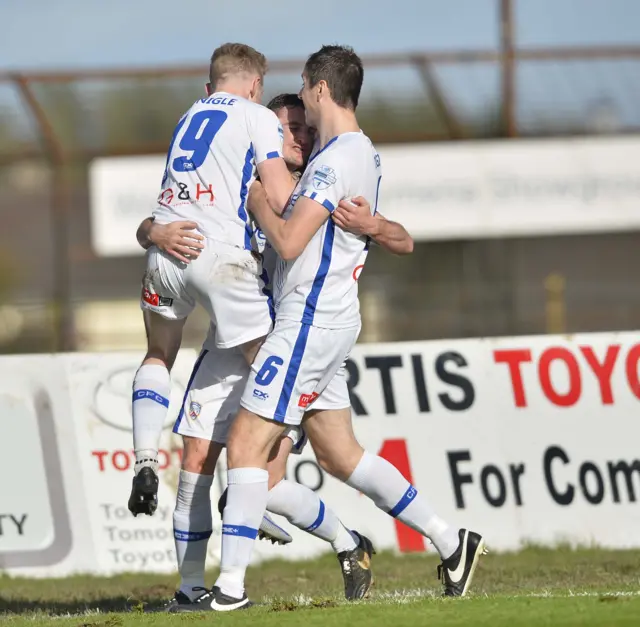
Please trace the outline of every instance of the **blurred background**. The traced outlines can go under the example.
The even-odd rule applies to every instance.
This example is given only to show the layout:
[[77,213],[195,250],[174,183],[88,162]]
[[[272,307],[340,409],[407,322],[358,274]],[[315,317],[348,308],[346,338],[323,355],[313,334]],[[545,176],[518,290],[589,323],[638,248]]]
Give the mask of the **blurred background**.
[[[312,13],[301,2],[183,0],[179,6],[167,0],[3,1],[0,9],[0,155],[0,353],[142,349],[146,343],[138,303],[144,256],[126,249],[105,254],[95,245],[101,189],[92,188],[92,169],[107,158],[140,157],[165,154],[175,122],[202,92],[212,49],[226,41],[244,41],[265,53],[270,61],[265,100],[280,92],[298,91],[305,57],[325,43],[351,44],[365,61],[365,83],[358,115],[362,127],[386,156],[396,160],[405,151],[418,150],[427,171],[452,144],[464,151],[487,144],[493,152],[505,145],[522,147],[519,163],[526,165],[528,140],[553,138],[555,149],[575,145],[575,138],[591,138],[588,162],[576,163],[578,152],[566,149],[566,168],[580,167],[582,184],[599,175],[592,164],[604,163],[608,175],[623,177],[625,210],[615,224],[592,222],[590,227],[537,228],[501,235],[499,228],[430,237],[429,196],[414,198],[409,226],[418,227],[414,255],[396,259],[374,249],[360,281],[363,318],[362,342],[636,329],[640,326],[640,227],[632,212],[640,213],[640,160],[622,158],[623,152],[598,151],[598,141],[624,137],[630,156],[640,153],[640,2],[625,0],[395,0],[392,13],[387,4],[360,0],[326,0]],[[198,347],[208,323],[199,308],[187,325],[184,345]],[[550,201],[542,194],[539,208],[560,216],[565,209],[562,198]],[[598,211],[616,213],[620,194],[611,194]],[[395,185],[383,178],[381,210],[395,218],[394,207],[385,203],[385,185]],[[147,213],[153,208],[154,195],[136,197]],[[540,153],[531,151],[531,167],[534,171]],[[447,214],[447,205],[440,198],[437,210]],[[451,181],[468,175],[450,171]]]

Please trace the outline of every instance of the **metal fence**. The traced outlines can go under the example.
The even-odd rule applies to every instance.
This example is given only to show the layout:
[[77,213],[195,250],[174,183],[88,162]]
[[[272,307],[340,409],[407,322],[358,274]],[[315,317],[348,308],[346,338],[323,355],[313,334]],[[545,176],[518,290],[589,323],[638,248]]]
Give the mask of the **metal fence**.
[[[142,330],[115,327],[112,318],[137,298],[142,258],[99,259],[89,245],[87,166],[94,157],[164,153],[175,122],[202,88],[208,67],[204,64],[190,67],[131,68],[119,70],[0,74],[0,245],[0,351],[72,350],[87,347],[82,330],[104,324],[104,347],[134,346]],[[637,277],[640,243],[637,234],[419,244],[412,258],[399,260],[374,254],[361,283],[365,339],[408,339],[566,330],[571,331],[638,327],[640,320]],[[366,79],[358,117],[364,129],[377,143],[458,140],[462,139],[637,132],[640,128],[640,46],[585,48],[518,48],[514,43],[511,1],[500,1],[502,32],[498,49],[406,53],[365,57]],[[299,89],[303,60],[271,62],[266,96]],[[200,341],[204,320],[198,318],[187,329],[187,344]]]

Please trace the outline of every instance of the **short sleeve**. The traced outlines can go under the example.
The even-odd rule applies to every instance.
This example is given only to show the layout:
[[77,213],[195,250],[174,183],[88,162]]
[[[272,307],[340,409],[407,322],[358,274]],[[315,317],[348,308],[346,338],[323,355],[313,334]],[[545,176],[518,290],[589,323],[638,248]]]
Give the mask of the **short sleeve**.
[[342,159],[337,151],[328,151],[318,155],[307,168],[302,178],[300,195],[305,196],[319,203],[332,213],[342,199],[346,197],[346,174]]
[[283,137],[283,129],[276,115],[271,111],[265,107],[259,105],[251,107],[248,113],[248,120],[249,132],[254,150],[256,165],[269,159],[282,157]]

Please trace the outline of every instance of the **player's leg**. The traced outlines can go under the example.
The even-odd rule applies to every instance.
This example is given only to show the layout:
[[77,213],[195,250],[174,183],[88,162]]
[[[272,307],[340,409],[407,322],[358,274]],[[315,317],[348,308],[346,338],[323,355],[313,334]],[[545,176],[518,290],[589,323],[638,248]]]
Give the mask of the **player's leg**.
[[208,543],[212,530],[211,503],[210,492],[219,455],[224,447],[231,419],[239,405],[239,401],[249,370],[240,352],[234,349],[222,350],[215,346],[215,326],[211,325],[205,343],[191,375],[173,431],[182,436],[184,445],[183,456],[173,519],[176,553],[181,582],[175,597],[165,608],[169,613],[190,605],[205,592],[204,575]]
[[223,448],[222,444],[206,439],[183,435],[183,456],[182,467],[180,472],[173,519],[174,536],[178,569],[180,576],[180,586],[174,598],[166,607],[167,611],[172,611],[176,605],[184,605],[192,603],[206,591],[204,576],[208,542],[212,533],[211,490],[216,465]]
[[284,470],[286,458],[293,447],[293,438],[283,437],[278,455],[270,465],[270,487],[266,510],[283,516],[292,524],[302,530],[329,543],[336,553],[343,575],[345,590],[345,597],[349,600],[361,599],[367,595],[374,580],[369,565],[374,550],[370,540],[356,532],[348,530],[333,510],[322,501],[317,493],[305,486],[293,481],[289,481],[284,478]]
[[227,444],[227,475],[228,493],[223,515],[222,550],[219,576],[214,587],[214,596],[209,609],[221,611],[228,611],[250,605],[244,590],[244,577],[251,558],[253,547],[266,506],[268,495],[268,475],[267,466],[270,452],[284,430],[284,424],[265,419],[242,407],[232,425]]
[[[296,482],[285,480],[287,459],[292,451],[299,455],[306,439],[303,430],[297,426],[286,430],[285,434],[275,446],[271,453],[267,468],[269,475],[269,492],[266,511],[283,516],[296,527],[330,543],[337,554],[355,550],[359,542],[360,535],[347,529],[332,509],[324,504],[313,490]],[[274,543],[286,532],[266,514],[258,530],[258,537],[269,539]],[[226,504],[227,490],[224,490],[217,506],[221,515]],[[350,594],[347,598],[358,598]]]
[[128,506],[133,515],[140,513],[152,515],[157,507],[158,471],[158,451],[161,434],[167,417],[171,387],[170,372],[181,344],[184,324],[194,305],[190,298],[184,293],[180,268],[153,247],[147,254],[147,268],[143,280],[141,303],[147,338],[147,353],[134,378],[132,404],[133,438],[135,456],[134,475]]
[[244,580],[258,526],[268,500],[268,473],[266,469],[270,451],[283,433],[284,424],[298,426],[310,399],[319,396],[336,373],[357,336],[357,328],[329,336],[325,330],[289,321],[278,321],[256,357],[242,397],[240,411],[233,424],[228,443],[228,500],[224,511],[221,568],[210,610],[236,609],[249,604],[244,589]]
[[296,446],[295,454],[300,454],[306,438],[301,427],[291,427],[286,430],[285,435],[276,445],[277,450],[272,451],[272,459],[268,462],[269,480],[269,492],[266,511],[281,515],[296,527],[330,543],[337,553],[354,549],[358,543],[358,536],[346,529],[333,510],[325,505],[314,491],[303,485],[285,478],[287,459]]
[[[215,328],[211,327],[209,335],[198,360],[183,399],[181,410],[174,426],[174,433],[182,435],[184,443],[183,459],[174,514],[174,532],[178,567],[181,577],[180,587],[173,598],[164,608],[170,612],[177,611],[193,604],[204,592],[204,576],[208,542],[212,528],[210,492],[215,468],[220,453],[226,442],[230,426],[239,406],[241,395],[249,373],[249,368],[239,350],[231,349],[226,350],[215,348]],[[261,525],[264,537],[283,543],[292,541],[290,535],[266,516]]]
[[479,534],[452,526],[438,516],[428,500],[412,486],[392,464],[380,457],[366,452],[358,443],[352,429],[350,409],[311,411],[305,421],[305,428],[319,464],[326,471],[371,498],[380,509],[414,529],[432,541],[443,561],[445,592],[446,596],[462,596],[470,584],[479,556],[485,551],[484,540]]

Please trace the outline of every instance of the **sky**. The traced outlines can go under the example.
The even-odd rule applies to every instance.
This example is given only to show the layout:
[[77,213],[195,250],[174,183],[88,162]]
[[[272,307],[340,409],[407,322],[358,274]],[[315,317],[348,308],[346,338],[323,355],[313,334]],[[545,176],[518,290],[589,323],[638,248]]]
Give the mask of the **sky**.
[[[0,44],[0,70],[42,70],[205,63],[215,47],[225,41],[241,41],[253,45],[272,59],[303,58],[325,43],[349,43],[362,55],[390,52],[496,47],[499,37],[498,0],[324,0],[319,3],[283,0],[0,0],[0,24],[4,25]],[[640,43],[640,0],[514,0],[517,24],[517,43],[522,46]]]

